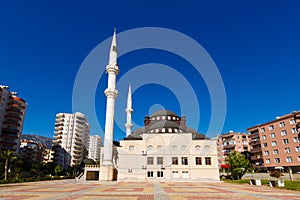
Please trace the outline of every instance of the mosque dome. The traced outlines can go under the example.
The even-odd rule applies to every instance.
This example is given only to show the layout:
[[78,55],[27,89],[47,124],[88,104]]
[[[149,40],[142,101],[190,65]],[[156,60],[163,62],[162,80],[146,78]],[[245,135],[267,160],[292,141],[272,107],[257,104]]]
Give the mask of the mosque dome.
[[163,116],[173,116],[178,117],[177,114],[176,114],[173,112],[169,110],[160,110],[155,112],[151,115],[151,119],[152,117]]

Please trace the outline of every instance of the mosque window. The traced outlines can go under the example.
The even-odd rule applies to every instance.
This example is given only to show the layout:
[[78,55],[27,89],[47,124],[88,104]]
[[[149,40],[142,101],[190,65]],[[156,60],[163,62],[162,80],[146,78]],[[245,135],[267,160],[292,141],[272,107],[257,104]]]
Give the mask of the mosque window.
[[163,157],[157,157],[157,165],[163,165]]
[[211,165],[211,157],[205,157],[205,164],[207,165]]
[[202,148],[198,145],[195,146],[195,151],[200,151],[200,148]]
[[153,150],[153,146],[152,145],[148,145],[147,149],[148,151],[152,151]]
[[157,148],[157,150],[162,150],[162,145],[158,145]]
[[186,145],[182,145],[181,148],[182,151],[184,151],[188,148],[187,147]]
[[149,171],[148,170],[147,175],[148,178],[153,177],[153,171]]
[[181,160],[181,164],[184,165],[188,165],[188,158],[186,157],[182,157]]
[[176,120],[176,117],[173,117],[173,120]]
[[152,120],[155,120],[155,117],[153,117]]
[[172,128],[169,128],[168,131],[170,133],[172,133]]
[[210,146],[208,145],[207,145],[203,148],[206,150],[210,150]]
[[159,129],[155,129],[155,132],[158,133],[159,131]]
[[160,120],[160,117],[159,116],[155,119]]
[[134,151],[134,146],[130,145],[132,146],[129,146],[129,150],[130,152]]
[[168,120],[171,120],[171,116],[168,116]]
[[181,133],[184,131],[180,130],[178,131]]
[[174,130],[177,134],[178,130],[178,129],[174,129]]
[[195,159],[196,165],[202,165],[202,161],[201,157],[196,157]]
[[162,116],[162,120],[165,120],[167,118],[164,116]]
[[173,145],[172,148],[173,151],[176,151],[177,150],[177,146],[175,145]]
[[163,177],[163,171],[157,171],[157,177]]
[[149,165],[153,165],[154,164],[154,160],[153,157],[147,157],[147,164]]
[[152,133],[155,131],[153,130],[149,131]]
[[178,165],[178,157],[172,157],[172,165]]

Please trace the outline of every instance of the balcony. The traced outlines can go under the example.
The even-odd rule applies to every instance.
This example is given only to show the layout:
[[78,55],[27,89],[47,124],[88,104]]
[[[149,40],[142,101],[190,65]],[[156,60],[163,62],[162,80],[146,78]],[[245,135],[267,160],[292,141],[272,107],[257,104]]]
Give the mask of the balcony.
[[250,149],[251,154],[252,153],[261,152],[262,151],[261,147],[257,147],[257,148]]
[[54,138],[57,139],[62,139],[62,136],[60,135],[55,135]]
[[63,130],[63,127],[55,127],[55,129],[56,131]]

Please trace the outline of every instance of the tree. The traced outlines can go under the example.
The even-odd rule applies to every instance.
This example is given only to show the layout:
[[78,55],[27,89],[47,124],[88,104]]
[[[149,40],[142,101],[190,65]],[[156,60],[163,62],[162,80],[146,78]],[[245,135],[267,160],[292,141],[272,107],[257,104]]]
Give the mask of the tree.
[[231,167],[231,174],[234,180],[235,179],[240,179],[244,174],[247,168],[248,169],[250,167],[250,163],[249,162],[242,153],[234,151],[229,154],[230,155],[226,158],[225,162]]
[[62,172],[63,169],[58,165],[57,165],[54,170],[56,176],[61,172]]
[[4,180],[7,180],[8,170],[10,161],[16,159],[17,159],[17,158],[14,153],[13,151],[7,150],[4,150],[0,151],[0,158],[4,160]]

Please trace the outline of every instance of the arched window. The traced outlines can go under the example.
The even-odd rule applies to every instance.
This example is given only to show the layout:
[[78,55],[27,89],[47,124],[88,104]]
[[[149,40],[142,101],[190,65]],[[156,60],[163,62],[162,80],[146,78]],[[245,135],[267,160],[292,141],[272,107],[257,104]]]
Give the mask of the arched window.
[[153,150],[153,146],[152,145],[148,145],[147,149],[148,151],[152,151]]
[[182,145],[181,148],[182,151],[184,151],[188,148],[187,147],[186,145]]
[[134,151],[134,146],[130,145],[132,146],[129,146],[129,151],[132,152]]
[[200,151],[200,148],[202,148],[198,145],[195,146],[195,151]]
[[173,145],[172,148],[173,151],[176,151],[177,150],[177,146],[175,145]]
[[158,152],[160,150],[162,150],[162,145],[158,145],[157,148]]
[[210,150],[210,146],[209,145],[205,145],[204,148],[206,151]]

